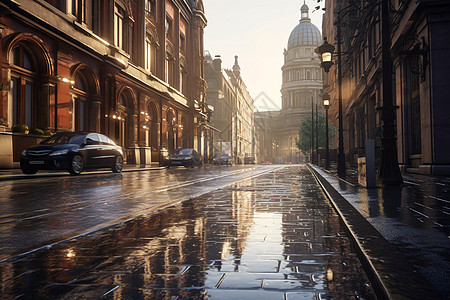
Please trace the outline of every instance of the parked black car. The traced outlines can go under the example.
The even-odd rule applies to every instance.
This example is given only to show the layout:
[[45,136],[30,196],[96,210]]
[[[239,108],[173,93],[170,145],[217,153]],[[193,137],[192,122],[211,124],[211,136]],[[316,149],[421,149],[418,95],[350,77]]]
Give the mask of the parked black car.
[[182,166],[186,167],[202,166],[202,159],[201,155],[199,155],[195,149],[189,148],[179,148],[175,150],[169,155],[168,162],[168,166]]
[[84,169],[95,168],[111,168],[113,172],[121,172],[123,167],[123,152],[121,147],[116,145],[112,140],[103,134],[82,132],[66,132],[55,134],[42,142],[23,151],[21,155],[20,162],[21,169],[24,174],[34,174],[39,170],[66,170],[73,175],[79,175]]
[[225,153],[220,153],[222,154],[218,154],[213,160],[213,163],[217,165],[232,165],[232,160],[230,155]]

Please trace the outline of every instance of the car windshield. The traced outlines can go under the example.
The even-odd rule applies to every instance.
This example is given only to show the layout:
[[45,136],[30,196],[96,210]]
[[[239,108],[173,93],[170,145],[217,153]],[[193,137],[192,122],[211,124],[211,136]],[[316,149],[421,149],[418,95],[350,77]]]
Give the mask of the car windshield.
[[177,149],[174,153],[174,154],[183,155],[189,155],[193,154],[193,149]]
[[63,133],[65,134],[56,134],[47,139],[40,143],[43,144],[81,144],[84,140],[86,136],[86,134],[81,134],[71,133],[73,134],[67,133]]

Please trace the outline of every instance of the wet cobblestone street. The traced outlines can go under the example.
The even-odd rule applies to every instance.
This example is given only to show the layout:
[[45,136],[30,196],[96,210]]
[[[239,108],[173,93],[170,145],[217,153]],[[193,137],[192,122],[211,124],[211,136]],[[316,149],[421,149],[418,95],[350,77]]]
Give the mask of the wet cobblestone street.
[[0,299],[250,299],[377,299],[339,219],[306,166],[293,166],[278,169],[274,171],[198,197],[169,208],[55,246],[49,249],[29,254],[0,264]]

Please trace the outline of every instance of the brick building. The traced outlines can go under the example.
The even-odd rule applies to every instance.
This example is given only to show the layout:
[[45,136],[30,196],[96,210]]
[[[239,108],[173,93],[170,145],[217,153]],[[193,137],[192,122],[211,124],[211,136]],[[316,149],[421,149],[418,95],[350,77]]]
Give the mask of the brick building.
[[212,136],[207,121],[207,108],[203,101],[206,89],[203,73],[203,32],[206,22],[202,0],[77,0],[52,1],[36,0],[11,1],[7,0],[0,3],[0,125],[2,148],[0,159],[0,167],[12,167],[16,165],[21,148],[38,141],[39,137],[21,134],[9,133],[15,124],[26,124],[30,128],[40,128],[48,134],[60,131],[97,131],[106,134],[125,149],[127,163],[146,164],[159,162],[163,154],[178,147],[193,147],[203,154],[207,148],[205,140]]

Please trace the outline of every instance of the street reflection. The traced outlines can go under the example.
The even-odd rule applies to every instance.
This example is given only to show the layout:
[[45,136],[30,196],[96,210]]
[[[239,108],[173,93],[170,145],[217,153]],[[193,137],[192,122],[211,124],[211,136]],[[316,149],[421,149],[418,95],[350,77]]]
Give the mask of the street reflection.
[[192,199],[154,214],[142,217],[53,247],[0,265],[1,291],[2,299],[15,298],[31,299],[42,298],[84,299],[96,298],[131,299],[250,299],[257,297],[263,299],[323,299],[331,297],[337,299],[375,299],[374,294],[343,230],[338,218],[305,168],[288,168]]

